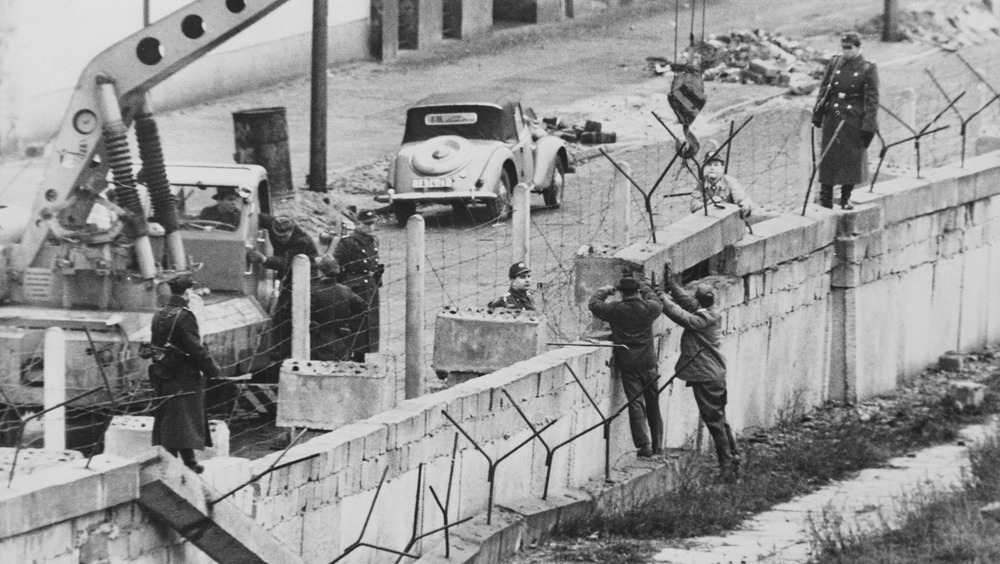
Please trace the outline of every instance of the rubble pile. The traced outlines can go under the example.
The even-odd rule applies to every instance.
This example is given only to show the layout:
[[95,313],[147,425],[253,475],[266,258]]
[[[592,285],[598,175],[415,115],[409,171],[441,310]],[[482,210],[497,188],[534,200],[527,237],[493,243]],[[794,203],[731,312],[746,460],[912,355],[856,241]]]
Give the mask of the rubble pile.
[[[971,4],[957,5],[953,3],[929,2],[910,6],[900,17],[900,32],[907,39],[928,42],[950,51],[955,51],[962,47],[980,44],[1000,38],[1000,21],[983,5]],[[881,31],[881,21],[871,21],[869,26],[876,26]]]
[[[731,31],[726,34],[712,34],[709,38],[690,47],[681,55],[680,60],[693,61],[694,66],[702,69],[704,81],[769,85],[790,88],[794,94],[804,94],[813,90],[832,54],[819,51],[799,41],[762,29]],[[664,57],[646,57],[652,73],[659,75],[669,75],[674,66]]]
[[545,134],[558,136],[569,143],[578,143],[591,145],[598,144],[609,144],[617,142],[617,134],[613,132],[602,131],[602,122],[589,120],[576,124],[568,124],[560,117],[544,117],[538,125],[544,128]]

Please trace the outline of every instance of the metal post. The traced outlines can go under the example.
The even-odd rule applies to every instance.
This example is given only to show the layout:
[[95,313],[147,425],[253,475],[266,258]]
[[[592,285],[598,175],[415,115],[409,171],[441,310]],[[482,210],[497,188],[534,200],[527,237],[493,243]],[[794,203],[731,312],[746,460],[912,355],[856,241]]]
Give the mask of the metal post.
[[236,150],[234,157],[235,162],[242,164],[257,164],[263,166],[267,171],[270,184],[270,197],[280,199],[294,197],[294,189],[291,177],[291,172],[286,111],[285,107],[272,107],[233,112],[234,132]]
[[405,398],[410,399],[423,395],[424,389],[424,281],[425,259],[425,224],[422,216],[414,215],[407,220],[406,293],[405,368]]
[[382,31],[381,59],[382,63],[395,61],[398,57],[399,45],[399,0],[383,0],[382,5]]
[[292,283],[291,287],[292,297],[292,313],[291,317],[292,329],[291,356],[297,359],[310,359],[310,339],[309,328],[310,324],[311,270],[311,260],[305,255],[299,254],[294,257],[292,267]]
[[[46,330],[44,338],[44,408],[48,409],[66,402],[66,349],[64,331],[60,328],[54,327]],[[45,413],[43,421],[44,427],[44,445],[46,449],[55,450],[65,450],[65,407],[59,407]]]
[[512,217],[512,262],[530,262],[530,205],[528,188],[526,184],[520,183],[513,188],[512,203],[513,208]]
[[313,0],[312,55],[311,99],[310,160],[310,170],[306,180],[310,191],[327,192],[327,176],[326,172],[327,156],[327,85],[328,33],[328,11],[327,0]]
[[[916,94],[915,89],[911,88],[907,88],[903,90],[900,103],[901,109],[900,115],[907,124],[915,128],[917,123],[916,119],[917,117]],[[907,168],[912,168],[916,166],[916,158],[913,154],[907,153],[903,160],[902,165]]]
[[613,246],[620,248],[626,248],[630,243],[630,184],[626,175],[631,176],[631,168],[629,163],[624,161],[620,163],[622,171],[616,168],[614,175],[612,198],[612,210]]

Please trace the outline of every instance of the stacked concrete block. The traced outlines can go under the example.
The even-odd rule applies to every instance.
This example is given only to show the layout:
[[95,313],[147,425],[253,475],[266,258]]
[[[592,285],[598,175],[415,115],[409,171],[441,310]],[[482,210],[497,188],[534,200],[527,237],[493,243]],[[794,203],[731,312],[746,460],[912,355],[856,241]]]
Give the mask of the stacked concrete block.
[[288,359],[282,365],[279,378],[277,425],[281,427],[297,427],[315,429],[332,430],[348,423],[367,418],[393,405],[395,401],[394,380],[381,365],[366,363],[314,361]]
[[517,362],[536,356],[546,348],[546,328],[544,316],[535,311],[499,309],[449,307],[439,312],[436,320],[433,362],[433,368],[439,372],[460,372],[481,375],[500,370]]
[[[135,458],[152,448],[152,438],[153,416],[126,416],[120,415],[113,417],[105,433],[104,440],[105,446],[104,453],[127,458]],[[199,458],[203,459],[229,456],[229,441],[230,435],[228,427],[225,422],[217,420],[209,420],[209,432],[212,440],[213,446],[206,448],[199,453]]]
[[592,295],[601,287],[615,284],[625,269],[642,272],[642,265],[624,260],[615,256],[621,249],[615,246],[599,245],[584,245],[578,250],[574,259],[574,289],[575,303],[582,305],[587,303]]

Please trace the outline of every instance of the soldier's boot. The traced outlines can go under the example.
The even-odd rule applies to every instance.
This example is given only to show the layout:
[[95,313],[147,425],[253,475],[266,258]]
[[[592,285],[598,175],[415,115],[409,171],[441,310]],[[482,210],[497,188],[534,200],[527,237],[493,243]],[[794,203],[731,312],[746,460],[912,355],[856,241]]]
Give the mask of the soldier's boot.
[[833,185],[821,184],[820,188],[819,201],[820,206],[825,208],[832,209],[833,205]]
[[842,210],[851,210],[854,208],[850,201],[851,196],[854,186],[855,185],[842,185],[841,190],[840,205]]

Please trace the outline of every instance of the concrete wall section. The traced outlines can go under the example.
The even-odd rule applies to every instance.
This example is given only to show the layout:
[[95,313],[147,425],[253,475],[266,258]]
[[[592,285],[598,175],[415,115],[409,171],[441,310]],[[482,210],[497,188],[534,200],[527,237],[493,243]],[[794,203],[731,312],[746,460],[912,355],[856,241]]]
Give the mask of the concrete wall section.
[[[740,238],[724,226],[731,216],[703,218],[705,233],[664,230],[662,239],[671,245],[639,243],[581,268],[594,283],[605,265],[609,281],[617,278],[622,261],[651,274],[668,261],[680,266],[724,252],[726,275],[704,279],[715,287],[724,319],[724,352],[728,359],[729,418],[736,431],[768,426],[829,399],[854,401],[889,391],[951,349],[969,350],[1000,338],[1000,214],[1000,153],[968,159],[966,168],[928,172],[928,180],[892,180],[861,196],[867,203],[850,212],[813,212],[805,218],[777,217],[754,225],[757,235]],[[503,458],[493,476],[495,506],[540,497],[545,485],[546,449],[530,430],[552,424],[540,434],[552,447],[602,421],[574,378],[574,373],[605,415],[625,405],[620,383],[610,367],[610,348],[566,346],[440,392],[405,401],[369,419],[349,424],[294,448],[252,462],[227,458],[208,460],[204,479],[221,491],[278,465],[232,499],[235,506],[309,562],[331,561],[356,540],[383,474],[386,478],[363,541],[397,549],[404,547],[414,531],[414,509],[418,492],[423,500],[417,515],[417,533],[440,526],[444,519],[428,496],[431,485],[443,497],[453,475],[449,520],[484,513],[489,503],[489,463]],[[70,514],[53,505],[49,520],[24,520],[28,508],[6,493],[0,501],[0,561],[22,561],[36,550],[53,560],[82,561],[81,530],[94,531],[92,549],[113,551],[112,561],[199,561],[200,555],[124,499],[105,497]],[[599,426],[553,454],[549,493],[580,486],[604,473],[605,442]],[[666,422],[666,446],[696,445],[699,418],[690,391],[677,380],[659,398]],[[657,324],[662,386],[678,360],[680,330],[670,323]],[[610,460],[614,463],[634,449],[624,413],[611,424]],[[344,561],[389,563],[397,557],[364,548]],[[59,503],[67,485],[62,479],[33,488]],[[99,538],[119,518],[118,528],[136,541],[124,545]],[[437,533],[415,549],[424,550],[442,540]]]
[[493,0],[462,0],[462,37],[465,38],[484,34],[493,30]]

